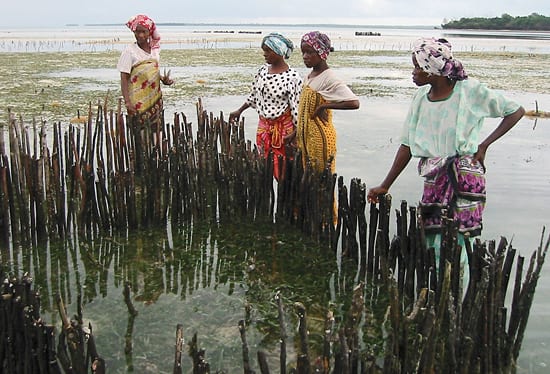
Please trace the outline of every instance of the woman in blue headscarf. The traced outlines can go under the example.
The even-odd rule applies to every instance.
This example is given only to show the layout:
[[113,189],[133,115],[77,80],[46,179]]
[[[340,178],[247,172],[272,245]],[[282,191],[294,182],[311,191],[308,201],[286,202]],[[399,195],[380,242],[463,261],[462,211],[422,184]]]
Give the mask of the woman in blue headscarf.
[[278,181],[282,174],[283,165],[279,165],[279,155],[283,161],[288,157],[292,157],[289,150],[293,149],[293,142],[297,122],[298,102],[301,90],[302,80],[298,72],[288,66],[286,61],[290,56],[294,48],[293,42],[278,33],[271,33],[263,38],[261,46],[266,63],[259,68],[253,83],[251,92],[246,100],[240,108],[230,113],[229,121],[238,121],[243,111],[250,107],[254,108],[258,112],[259,118],[256,141],[260,154],[266,157],[273,151],[273,175]]

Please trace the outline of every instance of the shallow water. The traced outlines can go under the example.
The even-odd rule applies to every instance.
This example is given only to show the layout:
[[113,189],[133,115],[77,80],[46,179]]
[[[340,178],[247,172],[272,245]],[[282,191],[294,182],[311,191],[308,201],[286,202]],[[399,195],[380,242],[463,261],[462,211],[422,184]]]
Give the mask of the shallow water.
[[[77,302],[81,300],[85,324],[91,323],[100,355],[107,361],[109,372],[122,373],[133,367],[135,372],[172,373],[176,324],[183,324],[185,343],[190,343],[193,334],[197,333],[199,346],[206,349],[206,357],[213,369],[223,369],[230,373],[241,371],[242,356],[238,322],[244,320],[247,326],[247,339],[253,361],[259,349],[266,351],[272,368],[277,368],[279,336],[275,292],[280,291],[285,307],[285,321],[289,338],[287,352],[289,362],[296,362],[294,341],[297,318],[292,305],[298,301],[307,305],[312,353],[318,350],[323,327],[323,319],[328,306],[337,312],[347,309],[356,266],[344,261],[337,267],[334,256],[303,238],[298,231],[265,224],[252,225],[245,222],[235,222],[219,228],[196,225],[192,227],[172,227],[168,230],[145,230],[125,238],[114,236],[91,241],[81,240],[76,243],[52,244],[49,248],[17,249],[12,255],[2,252],[3,263],[17,273],[28,271],[33,275],[35,288],[42,292],[43,319],[59,324],[52,295],[60,294],[65,301],[70,316],[75,315]],[[138,312],[132,325],[122,294],[122,288],[125,281],[131,283],[133,304]],[[131,336],[131,353],[125,353],[125,336]],[[184,354],[184,368],[192,365]]]
[[[535,120],[525,117],[512,130],[489,149],[486,160],[488,197],[484,217],[483,239],[499,241],[502,235],[518,250],[519,255],[529,258],[539,245],[543,228],[546,228],[546,240],[550,231],[550,215],[548,210],[550,200],[550,120],[538,120],[535,127]],[[352,177],[358,177],[369,186],[374,186],[382,180],[392,161],[398,146],[397,139],[408,105],[407,99],[391,98],[361,98],[361,109],[351,112],[334,112],[334,118],[338,135],[338,151],[336,159],[337,173],[343,176],[347,185]],[[550,335],[546,328],[550,322],[550,273],[546,264],[539,280],[519,360],[520,372],[537,373],[546,373],[550,351]],[[392,187],[391,192],[395,206],[403,199],[414,206],[421,196],[422,183],[416,172],[416,165],[413,160]],[[238,107],[241,100],[237,98],[224,98],[223,104],[216,99],[205,100],[207,107],[220,106],[229,109]],[[534,95],[511,92],[521,104],[527,108]],[[254,131],[254,113],[246,112],[249,116],[246,121],[248,134]],[[536,94],[537,101],[550,103],[550,95]],[[496,120],[486,122],[486,133],[496,126]]]
[[[170,372],[176,323],[183,323],[187,342],[196,330],[213,368],[232,367],[240,358],[240,343],[236,322],[245,317],[244,306],[248,301],[254,304],[249,340],[255,348],[275,346],[266,316],[276,311],[271,299],[276,288],[284,289],[289,301],[310,301],[316,316],[327,304],[344,298],[346,286],[353,283],[353,271],[338,268],[335,255],[319,256],[316,247],[304,242],[300,236],[290,232],[278,237],[274,252],[271,227],[261,229],[240,226],[211,234],[195,226],[197,232],[189,233],[180,228],[172,232],[148,232],[139,237],[99,239],[92,243],[51,244],[42,255],[18,247],[2,255],[2,262],[9,258],[14,270],[20,272],[36,268],[35,281],[45,292],[45,307],[52,306],[52,294],[60,289],[68,298],[68,306],[74,314],[77,294],[83,296],[85,321],[91,320],[101,354],[109,360],[110,372],[127,372],[124,344],[128,315],[120,293],[123,280],[130,278],[135,286],[139,313],[134,326],[132,363],[137,372]],[[334,113],[338,137],[337,172],[348,184],[351,177],[358,177],[369,186],[378,184],[390,165],[398,145],[397,139],[414,87],[410,79],[411,69],[407,49],[416,35],[425,35],[423,30],[404,35],[397,30],[383,30],[384,39],[358,41],[348,36],[350,30],[335,30],[333,40],[341,51],[329,56],[329,62],[360,96],[361,109]],[[487,154],[488,198],[484,221],[484,238],[498,240],[501,235],[510,239],[523,256],[529,256],[539,243],[541,231],[550,221],[547,209],[550,204],[550,120],[524,118],[510,133],[493,145]],[[10,106],[29,123],[32,117],[65,122],[79,111],[86,114],[89,101],[94,103],[108,96],[113,107],[118,95],[118,74],[114,68],[121,45],[118,40],[97,52],[3,53],[5,63],[0,68],[1,75],[18,78],[6,81],[4,95],[0,96],[0,124],[7,118],[6,108]],[[174,112],[183,112],[195,123],[195,102],[200,96],[207,111],[228,114],[243,102],[256,68],[263,61],[259,50],[252,48],[258,37],[238,36],[243,49],[167,49],[163,54],[163,61],[176,80],[176,86],[164,89],[167,119]],[[531,54],[545,50],[540,41],[461,38],[454,45],[470,74],[513,97],[527,109],[533,109],[536,100],[541,110],[550,111],[550,86],[546,69],[547,54]],[[546,264],[537,289],[520,358],[521,372],[547,373],[550,337],[547,327],[550,323],[550,276]],[[403,199],[413,206],[420,196],[421,183],[412,162],[391,189],[395,206]],[[250,109],[244,113],[247,137],[254,138],[257,115]],[[77,41],[86,36],[60,33],[59,38],[78,38],[71,46],[90,47]],[[297,53],[289,61],[303,74],[307,73]],[[215,41],[217,47],[234,45],[236,36]],[[320,269],[314,276],[303,272],[303,268]],[[167,40],[181,39],[181,35],[167,33]],[[487,120],[486,131],[490,131],[497,122]],[[32,31],[27,37],[37,39],[41,31]],[[290,34],[298,37],[303,30],[292,30]],[[201,43],[215,43],[205,35]],[[48,45],[61,47],[59,39]],[[87,253],[91,247],[95,262]],[[315,300],[306,299],[311,295],[320,296]],[[58,321],[54,312],[50,319]]]

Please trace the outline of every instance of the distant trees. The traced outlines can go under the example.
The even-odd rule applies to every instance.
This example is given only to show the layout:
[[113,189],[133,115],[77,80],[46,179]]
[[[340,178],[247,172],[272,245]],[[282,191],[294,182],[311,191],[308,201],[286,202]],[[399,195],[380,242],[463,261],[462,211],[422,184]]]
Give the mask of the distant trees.
[[520,30],[543,31],[550,31],[550,18],[537,13],[533,13],[527,16],[523,16],[513,17],[508,14],[503,14],[501,17],[487,18],[476,17],[472,18],[462,18],[458,20],[444,21],[441,27],[444,29],[474,29],[497,30]]

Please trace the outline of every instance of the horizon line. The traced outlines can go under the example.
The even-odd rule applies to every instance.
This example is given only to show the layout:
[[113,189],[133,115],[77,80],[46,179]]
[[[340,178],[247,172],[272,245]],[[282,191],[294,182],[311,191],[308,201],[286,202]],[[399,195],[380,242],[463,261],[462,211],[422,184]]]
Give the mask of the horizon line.
[[[217,22],[155,22],[156,25],[161,26],[293,26],[297,27],[308,26],[347,27],[369,27],[392,28],[414,28],[437,27],[442,25],[427,24],[405,25],[379,24],[353,24],[331,23],[263,23],[247,22],[239,23]],[[72,23],[64,25],[67,26],[124,26],[124,23],[86,23],[81,25]]]

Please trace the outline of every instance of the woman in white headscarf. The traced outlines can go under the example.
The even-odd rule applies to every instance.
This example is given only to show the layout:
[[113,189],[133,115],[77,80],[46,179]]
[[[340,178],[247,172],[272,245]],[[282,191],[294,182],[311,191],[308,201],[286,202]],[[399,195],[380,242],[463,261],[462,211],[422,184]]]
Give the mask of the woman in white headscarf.
[[[461,63],[453,57],[450,43],[444,39],[427,38],[416,41],[412,53],[412,80],[419,88],[413,97],[403,128],[400,145],[390,170],[380,185],[368,190],[368,201],[377,202],[379,196],[387,193],[390,187],[406,166],[412,157],[419,157],[418,172],[424,179],[424,189],[420,206],[428,247],[436,248],[436,258],[439,254],[442,210],[446,210],[448,216],[458,223],[459,231],[459,243],[464,248],[464,234],[469,233],[471,237],[480,235],[482,227],[482,214],[485,204],[485,157],[488,147],[512,128],[523,116],[524,110],[520,105],[476,80],[468,78]],[[482,141],[479,137],[484,118],[502,118],[498,126]]]
[[260,67],[255,77],[250,94],[240,108],[230,113],[229,122],[239,120],[243,111],[250,107],[254,108],[258,112],[259,120],[256,137],[256,143],[260,154],[266,157],[273,151],[273,175],[278,181],[281,176],[284,164],[279,164],[279,156],[283,161],[292,156],[293,142],[297,120],[298,102],[301,90],[302,80],[298,72],[290,67],[286,61],[290,56],[294,48],[293,42],[278,33],[271,33],[263,38],[261,46],[266,63]]

